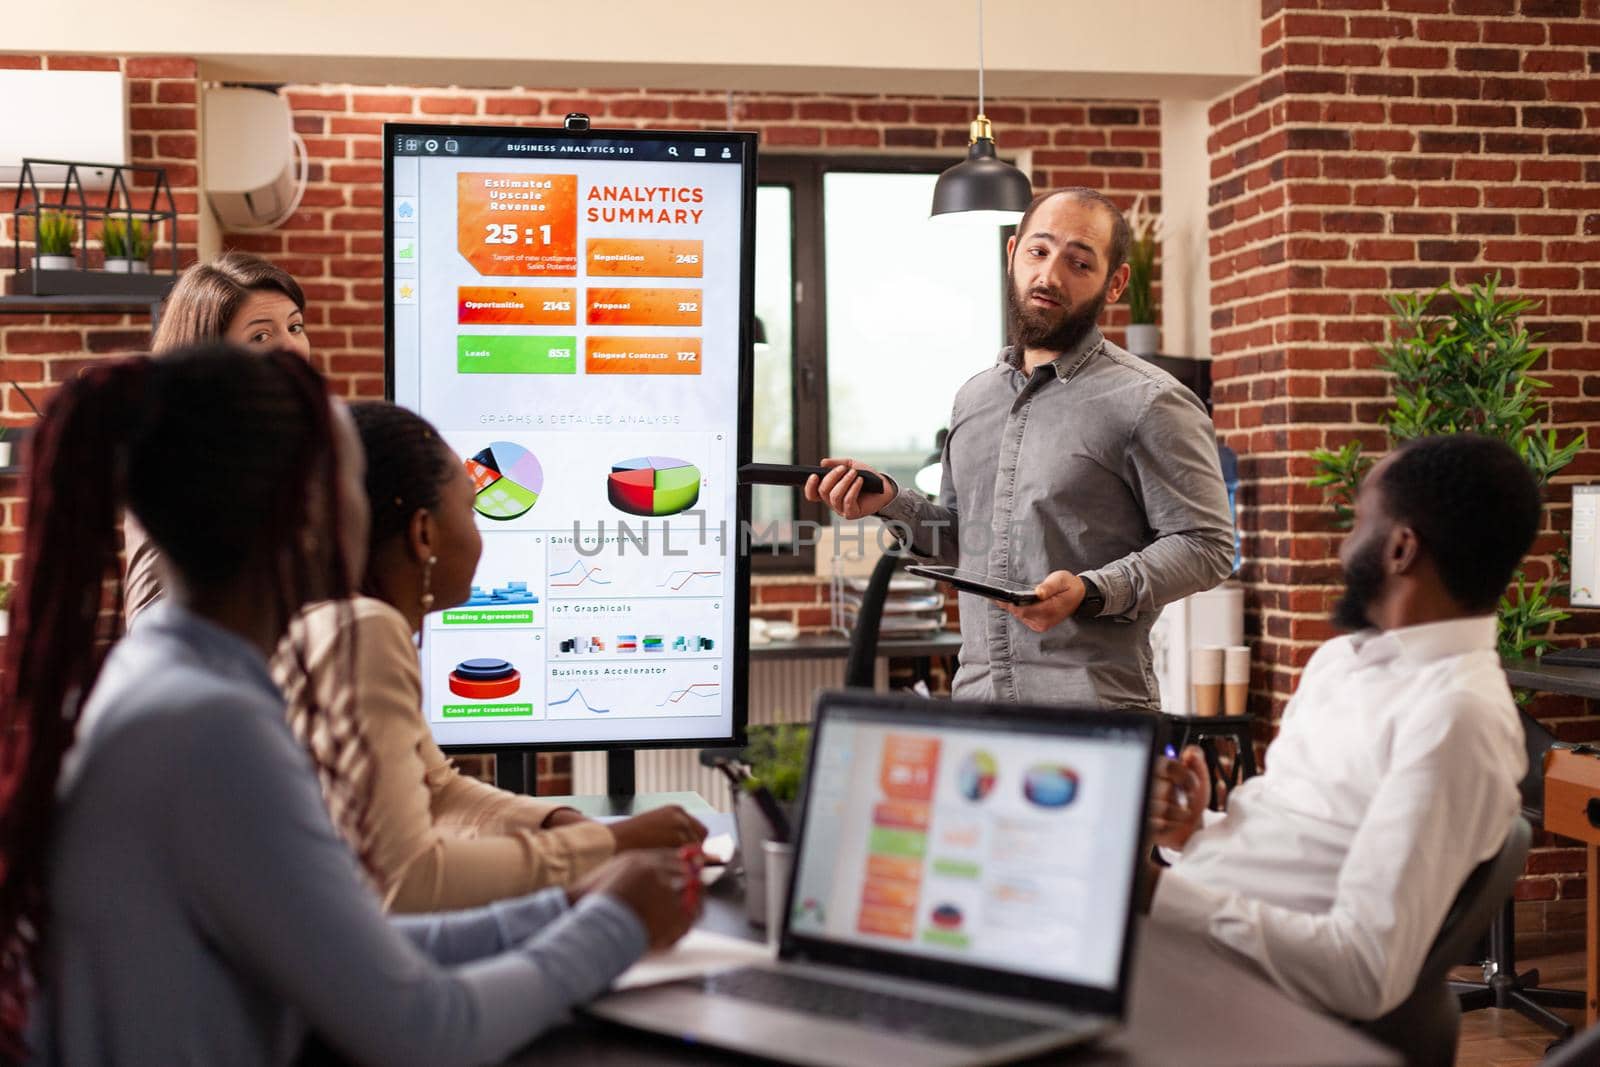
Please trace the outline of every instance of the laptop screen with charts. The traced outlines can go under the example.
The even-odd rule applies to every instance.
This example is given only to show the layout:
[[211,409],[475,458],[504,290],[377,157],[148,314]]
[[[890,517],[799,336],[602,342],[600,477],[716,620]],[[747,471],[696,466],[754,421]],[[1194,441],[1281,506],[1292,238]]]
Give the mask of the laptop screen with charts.
[[838,692],[820,696],[781,957],[867,969],[1121,1016],[1135,891],[1143,847],[1146,804],[1157,726],[1153,716],[1067,708],[1025,708]]

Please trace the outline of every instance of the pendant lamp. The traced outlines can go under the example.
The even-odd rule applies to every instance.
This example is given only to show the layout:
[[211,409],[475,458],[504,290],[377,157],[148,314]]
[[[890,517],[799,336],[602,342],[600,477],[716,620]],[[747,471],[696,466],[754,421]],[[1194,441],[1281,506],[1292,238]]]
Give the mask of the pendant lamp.
[[978,0],[979,84],[977,117],[971,124],[968,158],[941,173],[934,190],[931,217],[937,220],[1003,225],[1018,222],[1032,199],[1031,182],[1019,169],[998,159],[992,126],[984,110],[983,2]]

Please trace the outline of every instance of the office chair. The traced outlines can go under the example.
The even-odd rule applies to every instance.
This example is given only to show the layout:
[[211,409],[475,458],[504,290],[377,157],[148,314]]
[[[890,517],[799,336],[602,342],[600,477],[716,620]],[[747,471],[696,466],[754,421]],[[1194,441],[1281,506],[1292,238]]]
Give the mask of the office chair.
[[1401,1005],[1379,1019],[1356,1024],[1361,1030],[1404,1056],[1407,1067],[1453,1067],[1458,1043],[1461,1007],[1447,977],[1479,940],[1522,873],[1531,837],[1530,825],[1522,818],[1516,818],[1499,853],[1475,867],[1457,895],[1422,966],[1412,993]]
[[[1489,928],[1489,957],[1484,963],[1484,982],[1451,981],[1450,986],[1459,997],[1463,1012],[1492,1007],[1515,1010],[1557,1036],[1559,1042],[1572,1036],[1574,1026],[1548,1009],[1555,1007],[1582,1009],[1586,1006],[1586,994],[1580,990],[1540,989],[1538,969],[1517,973],[1514,901],[1508,893],[1498,914]],[[1528,770],[1520,786],[1524,817],[1536,826],[1543,823],[1544,795],[1543,763],[1545,755],[1556,742],[1556,737],[1530,715],[1518,709],[1524,730]]]
[[844,680],[846,687],[874,688],[878,642],[883,612],[892,579],[903,555],[895,549],[885,552],[875,564],[857,614],[855,628],[851,635]]
[[1591,1067],[1600,1061],[1600,1025],[1596,1025],[1576,1037],[1560,1043],[1541,1062],[1539,1067]]

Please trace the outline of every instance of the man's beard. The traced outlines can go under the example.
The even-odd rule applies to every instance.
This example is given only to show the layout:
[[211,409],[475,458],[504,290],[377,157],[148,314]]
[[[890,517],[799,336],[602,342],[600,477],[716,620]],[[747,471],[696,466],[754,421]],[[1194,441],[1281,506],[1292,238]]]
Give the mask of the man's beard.
[[1110,283],[1110,277],[1095,296],[1074,307],[1066,306],[1066,295],[1059,290],[1043,286],[1035,286],[1028,295],[1035,292],[1061,304],[1063,309],[1054,314],[1043,309],[1026,305],[1018,292],[1014,277],[1008,270],[1008,304],[1014,344],[1022,348],[1033,348],[1064,353],[1075,348],[1096,324],[1104,308]]
[[1385,581],[1382,540],[1374,538],[1352,555],[1343,572],[1345,591],[1335,605],[1331,620],[1342,630],[1353,632],[1372,627],[1368,612],[1381,594]]

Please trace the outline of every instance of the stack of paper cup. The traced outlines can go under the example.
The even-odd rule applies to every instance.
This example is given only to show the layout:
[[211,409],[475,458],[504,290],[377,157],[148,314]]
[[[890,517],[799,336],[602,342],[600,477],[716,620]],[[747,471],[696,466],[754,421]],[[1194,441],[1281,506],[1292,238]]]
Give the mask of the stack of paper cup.
[[1247,713],[1248,696],[1251,670],[1249,647],[1240,645],[1227,647],[1223,653],[1224,658],[1223,669],[1224,708],[1226,716],[1241,716]]
[[1220,713],[1224,671],[1224,646],[1204,646],[1195,648],[1191,651],[1191,682],[1193,690],[1193,714],[1209,718]]

